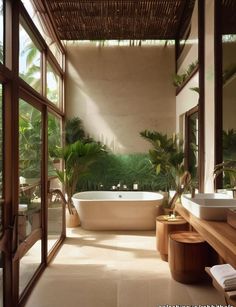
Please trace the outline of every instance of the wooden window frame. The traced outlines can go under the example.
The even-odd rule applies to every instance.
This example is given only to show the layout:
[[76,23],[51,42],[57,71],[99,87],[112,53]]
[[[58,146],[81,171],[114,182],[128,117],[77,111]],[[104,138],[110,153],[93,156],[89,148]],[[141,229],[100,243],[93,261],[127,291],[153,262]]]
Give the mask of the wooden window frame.
[[[0,241],[0,250],[4,251],[3,289],[4,295],[4,307],[10,307],[23,306],[30,292],[49,261],[52,259],[65,237],[65,231],[61,233],[61,237],[57,242],[52,252],[48,256],[47,251],[47,236],[46,221],[47,215],[45,211],[47,198],[47,167],[46,163],[47,151],[47,112],[54,112],[63,122],[65,117],[64,110],[64,106],[60,109],[53,104],[44,96],[46,84],[46,61],[48,60],[60,76],[62,83],[64,80],[64,71],[60,66],[34,24],[20,0],[4,0],[4,12],[5,16],[4,37],[5,59],[4,63],[0,63],[0,82],[4,85],[3,102],[3,119],[4,146],[3,150],[4,162],[4,201],[3,212],[4,234]],[[25,243],[17,245],[17,219],[18,209],[19,187],[18,169],[19,165],[18,158],[18,136],[19,98],[23,98],[26,102],[35,106],[42,112],[43,137],[42,157],[42,229],[38,229],[32,233],[26,239]],[[36,91],[18,76],[19,66],[19,25],[20,19],[24,24],[28,33],[42,53],[42,77],[43,81],[41,94]],[[19,298],[19,260],[23,257],[25,253],[38,239],[42,239],[42,262]],[[65,54],[63,47],[59,43],[59,49],[62,51],[63,61]],[[63,88],[61,96],[63,101]]]

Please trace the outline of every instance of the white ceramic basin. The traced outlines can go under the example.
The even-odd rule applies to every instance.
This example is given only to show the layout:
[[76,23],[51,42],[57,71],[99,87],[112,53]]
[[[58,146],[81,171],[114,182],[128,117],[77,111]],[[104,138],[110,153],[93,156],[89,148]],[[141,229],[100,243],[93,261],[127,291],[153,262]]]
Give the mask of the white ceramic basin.
[[201,219],[210,220],[220,220],[222,221],[227,219],[227,209],[232,208],[236,209],[236,200],[230,196],[226,194],[218,193],[200,193],[196,194],[194,198],[191,198],[191,195],[185,194],[187,195],[182,195],[181,200],[183,206],[191,213],[195,216]]

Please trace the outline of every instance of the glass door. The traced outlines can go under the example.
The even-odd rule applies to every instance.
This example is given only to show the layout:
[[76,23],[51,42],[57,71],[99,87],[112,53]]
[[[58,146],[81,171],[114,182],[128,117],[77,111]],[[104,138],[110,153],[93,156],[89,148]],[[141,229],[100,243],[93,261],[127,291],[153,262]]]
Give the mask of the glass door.
[[27,286],[42,262],[42,191],[41,187],[42,171],[42,112],[35,107],[24,100],[20,98],[19,105],[19,195],[18,218],[18,247],[17,256],[19,259],[19,294],[20,296]]
[[48,253],[50,253],[55,245],[60,239],[62,235],[64,227],[64,201],[63,203],[64,198],[62,192],[62,187],[60,182],[57,177],[56,172],[57,169],[62,170],[62,163],[61,159],[56,158],[54,153],[56,148],[61,145],[62,135],[62,120],[57,116],[52,113],[48,113],[48,209],[47,213],[48,219],[47,223],[48,235],[47,239],[48,245]]

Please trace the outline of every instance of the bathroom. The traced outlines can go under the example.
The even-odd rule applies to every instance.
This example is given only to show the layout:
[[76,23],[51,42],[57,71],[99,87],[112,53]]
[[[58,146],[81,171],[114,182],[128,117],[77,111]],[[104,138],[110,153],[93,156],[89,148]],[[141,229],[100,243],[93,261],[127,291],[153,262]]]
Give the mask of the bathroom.
[[[155,185],[155,181],[137,174],[128,181],[128,172],[114,174],[114,179],[105,181],[106,165],[100,164],[105,179],[97,178],[95,189],[79,189],[71,184],[65,186],[66,167],[70,166],[63,148],[67,121],[74,118],[80,118],[88,141],[85,145],[77,144],[81,152],[85,149],[104,152],[112,159],[130,159],[131,155],[149,156],[152,145],[140,133],[146,131],[156,131],[171,138],[177,135],[183,139],[184,169],[191,169],[196,195],[225,191],[235,187],[228,176],[214,176],[215,166],[228,159],[234,160],[234,98],[233,94],[235,22],[231,15],[235,8],[234,2],[208,0],[182,1],[145,1],[86,1],[0,0],[0,95],[1,109],[0,120],[1,162],[0,166],[1,220],[1,265],[0,306],[9,307],[24,306],[29,307],[60,306],[149,307],[163,305],[234,305],[228,292],[213,286],[210,277],[205,281],[187,284],[180,282],[173,277],[171,262],[175,253],[171,253],[170,263],[164,260],[168,252],[166,243],[160,244],[172,226],[164,226],[166,221],[155,219],[165,214],[159,201],[168,201],[165,189]],[[184,232],[191,227],[204,238],[213,254],[211,265],[230,264],[235,268],[236,244],[234,227],[224,221],[208,221],[183,207],[178,201],[174,209],[181,217]],[[96,208],[91,199],[83,199],[85,212],[80,212],[82,205],[78,203],[80,226],[66,228],[68,214],[74,218],[76,214],[73,203],[76,193],[80,193],[79,202],[86,191],[96,192],[96,201],[100,197],[101,203]],[[137,169],[138,163],[123,161],[124,170],[133,165]],[[115,197],[109,207],[104,197]],[[82,164],[87,172],[86,159]],[[175,191],[182,191],[181,183]],[[160,171],[157,163],[155,173]]]

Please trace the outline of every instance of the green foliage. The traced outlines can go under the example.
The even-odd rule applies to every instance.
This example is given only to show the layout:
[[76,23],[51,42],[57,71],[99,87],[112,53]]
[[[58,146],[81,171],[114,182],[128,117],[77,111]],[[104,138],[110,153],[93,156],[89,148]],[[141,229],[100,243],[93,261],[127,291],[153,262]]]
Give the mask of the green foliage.
[[39,51],[31,40],[29,38],[29,40],[20,54],[20,58],[22,58],[26,57],[26,70],[24,73],[20,72],[20,77],[27,82],[30,86],[34,88],[35,90],[40,91],[41,84],[41,80],[39,76],[41,75],[40,58],[40,53]]
[[180,183],[180,179],[184,172],[184,164],[183,166],[184,153],[182,148],[183,143],[174,133],[172,137],[170,137],[166,134],[164,134],[154,131],[150,131],[146,130],[141,132],[140,131],[140,135],[150,142],[152,144],[153,148],[149,150],[149,154],[151,162],[154,166],[156,170],[156,175],[162,175],[165,179],[166,186],[165,187],[166,190],[172,189],[176,189]]
[[175,80],[173,80],[173,84],[175,87],[179,87],[183,84],[187,77],[187,74],[186,73],[179,75],[180,74],[175,74],[173,79]]
[[217,177],[219,174],[223,174],[223,187],[226,188],[231,188],[236,186],[236,130],[232,129],[227,130],[227,131],[223,130],[222,134],[223,138],[223,158],[224,162],[220,163],[221,164],[216,165],[214,172],[214,173]]
[[94,142],[94,140],[87,135],[84,130],[81,118],[75,117],[74,118],[66,120],[65,129],[65,134],[66,144],[72,144],[78,140],[82,141],[85,143]]
[[42,141],[41,136],[41,112],[36,109],[24,101],[20,99],[19,110],[19,162],[20,176],[27,178],[40,178],[41,170],[41,145]]
[[199,95],[200,91],[199,87],[193,87],[189,89],[196,92],[197,92]]
[[197,175],[197,164],[198,156],[197,158],[198,152],[198,139],[197,141],[198,134],[198,130],[197,123],[196,119],[198,115],[195,113],[194,113],[190,116],[189,117],[189,138],[188,143],[189,141],[188,158],[188,171],[190,172],[192,179],[193,180],[194,180],[196,185],[198,185],[197,182],[198,180]]
[[57,105],[59,104],[59,76],[54,70],[51,65],[47,61],[47,97],[49,100]]
[[149,158],[147,154],[124,154],[116,155],[110,153],[95,162],[89,173],[85,176],[80,177],[77,187],[78,190],[111,190],[112,186],[116,186],[119,182],[121,186],[126,185],[128,189],[132,189],[134,183],[138,183],[139,190],[144,190],[155,191],[164,189],[165,185],[165,178],[161,175],[156,177],[155,171],[153,166],[150,162]]
[[175,87],[179,87],[185,82],[197,66],[198,64],[198,60],[196,61],[191,63],[188,67],[183,74],[175,74],[173,80],[173,84]]
[[236,186],[236,160],[227,160],[217,165],[216,165],[214,169],[214,173],[216,177],[220,174],[224,174],[226,180],[224,181],[228,182],[228,187],[232,187],[231,188]]
[[226,130],[228,131],[223,130],[223,154],[224,160],[236,160],[236,130],[232,129]]
[[97,143],[88,143],[84,144],[84,143],[80,141],[76,141],[75,143],[66,145],[65,147],[58,147],[54,153],[56,157],[64,160],[65,166],[64,170],[55,170],[58,177],[64,186],[68,199],[68,207],[70,212],[72,212],[71,208],[72,204],[72,200],[71,199],[76,190],[76,186],[78,181],[81,176],[85,176],[89,171],[89,167],[103,154],[106,152],[103,147]]
[[55,116],[51,113],[48,113],[48,176],[51,176],[55,175],[54,167],[55,168],[54,162],[58,161],[58,160],[55,156],[54,152],[56,148],[61,146],[61,124],[60,119]]
[[223,77],[222,75],[223,83],[224,84],[232,77],[236,74],[236,65],[235,63],[231,63],[233,64],[229,64],[231,65],[227,67],[223,72]]

